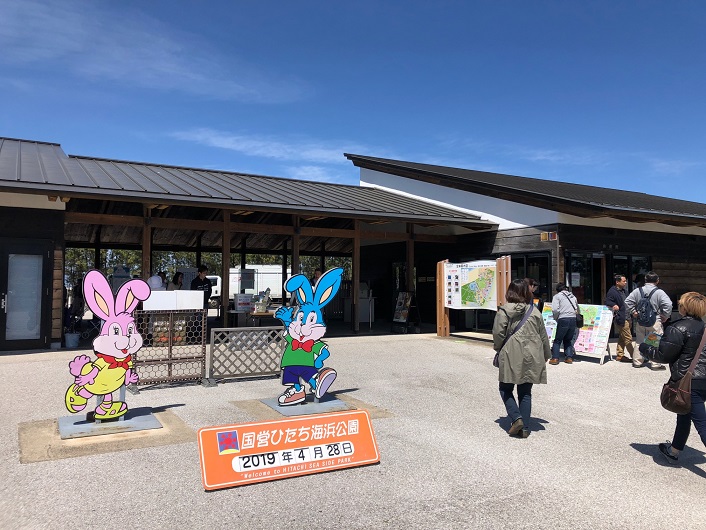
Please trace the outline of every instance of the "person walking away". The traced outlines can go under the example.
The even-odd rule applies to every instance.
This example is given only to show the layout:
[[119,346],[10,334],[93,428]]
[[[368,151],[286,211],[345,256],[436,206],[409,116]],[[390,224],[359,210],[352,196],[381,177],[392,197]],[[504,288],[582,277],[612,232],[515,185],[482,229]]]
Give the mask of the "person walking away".
[[[618,338],[616,350],[616,361],[621,362],[632,362],[632,357],[634,353],[634,348],[632,340],[631,322],[626,313],[625,300],[627,296],[626,288],[627,280],[625,276],[618,274],[614,275],[614,285],[608,290],[605,300],[605,305],[611,309],[613,313],[613,322]],[[626,358],[625,353],[626,348],[631,356]]]
[[[635,323],[636,345],[633,356],[633,367],[638,368],[646,366],[653,370],[666,370],[662,364],[645,360],[639,351],[639,345],[644,342],[646,336],[653,332],[659,335],[664,333],[663,323],[667,321],[671,315],[672,309],[672,301],[663,290],[657,287],[660,280],[655,272],[651,271],[645,274],[645,285],[634,290],[627,296],[625,302],[627,314],[632,316]],[[648,299],[649,304],[656,315],[656,319],[652,325],[643,325],[639,322],[638,313],[638,307],[642,299]]]
[[576,333],[576,317],[578,309],[578,302],[576,298],[570,291],[568,286],[563,283],[558,283],[556,287],[556,294],[553,298],[551,304],[553,316],[557,324],[554,342],[551,349],[552,355],[549,364],[555,365],[559,364],[559,356],[560,348],[563,344],[565,359],[565,363],[572,364],[575,353],[574,344]]
[[[533,384],[546,384],[547,378],[545,365],[551,354],[549,342],[541,314],[532,302],[532,296],[528,285],[524,280],[516,279],[509,285],[505,297],[507,302],[498,308],[493,327],[493,335],[494,349],[498,352],[499,390],[511,425],[508,431],[508,435],[527,438],[530,432],[531,394]],[[517,401],[512,393],[517,384]]]
[[203,309],[208,309],[210,299],[212,291],[212,283],[206,276],[208,273],[208,267],[201,265],[198,269],[198,275],[191,281],[190,290],[198,290],[203,291],[204,296]]
[[706,446],[706,408],[704,404],[706,400],[706,355],[700,347],[704,329],[703,318],[706,314],[706,296],[696,292],[687,292],[680,297],[678,304],[679,318],[672,322],[665,330],[664,334],[657,347],[644,343],[639,346],[640,353],[647,359],[662,363],[668,363],[670,368],[670,379],[675,381],[684,377],[695,357],[700,356],[694,369],[691,384],[691,412],[687,414],[678,414],[675,431],[671,442],[658,444],[658,448],[670,464],[677,464],[681,452],[684,448],[689,436],[692,421],[703,443]]

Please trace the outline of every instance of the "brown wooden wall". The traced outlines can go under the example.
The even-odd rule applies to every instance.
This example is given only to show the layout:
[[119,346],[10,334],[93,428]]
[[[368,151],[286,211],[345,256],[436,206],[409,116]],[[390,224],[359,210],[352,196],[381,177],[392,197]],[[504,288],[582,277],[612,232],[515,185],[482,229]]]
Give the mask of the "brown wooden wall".
[[60,342],[62,338],[63,326],[64,289],[64,251],[61,246],[57,246],[54,251],[53,260],[52,285],[51,333],[51,338],[52,342]]

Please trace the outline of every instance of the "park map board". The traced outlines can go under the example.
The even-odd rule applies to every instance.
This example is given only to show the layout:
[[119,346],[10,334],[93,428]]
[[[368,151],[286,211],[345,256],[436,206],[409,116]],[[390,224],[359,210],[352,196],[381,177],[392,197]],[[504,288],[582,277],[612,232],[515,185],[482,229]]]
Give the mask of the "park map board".
[[444,263],[445,289],[445,306],[454,309],[484,309],[497,310],[497,277],[495,261],[476,261],[464,263]]
[[[584,327],[580,329],[574,345],[576,352],[591,355],[603,356],[605,352],[608,344],[609,336],[612,324],[613,314],[611,309],[606,306],[579,304],[580,310],[584,317]],[[552,315],[551,304],[545,303],[542,314],[547,333],[551,342],[553,341],[556,330],[556,322]]]

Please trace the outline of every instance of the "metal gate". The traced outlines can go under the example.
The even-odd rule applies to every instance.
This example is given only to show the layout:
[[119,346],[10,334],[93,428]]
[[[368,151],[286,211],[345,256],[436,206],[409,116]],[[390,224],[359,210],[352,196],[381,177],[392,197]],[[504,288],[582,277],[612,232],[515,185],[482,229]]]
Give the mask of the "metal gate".
[[135,311],[135,319],[140,333],[144,341],[143,347],[134,355],[133,364],[139,378],[138,385],[205,379],[206,367],[206,340],[207,310],[154,310],[152,311]]
[[219,328],[211,330],[211,349],[209,373],[209,378],[234,378],[273,375],[280,373],[280,362],[286,343],[283,334],[285,329],[281,326],[241,328]]

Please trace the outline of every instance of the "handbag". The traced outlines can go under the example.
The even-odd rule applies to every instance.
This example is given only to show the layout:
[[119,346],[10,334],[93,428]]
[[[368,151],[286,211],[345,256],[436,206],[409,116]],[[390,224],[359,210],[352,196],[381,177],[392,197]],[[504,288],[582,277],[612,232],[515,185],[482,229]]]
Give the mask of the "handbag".
[[691,411],[691,383],[694,370],[701,356],[702,351],[706,342],[706,329],[705,329],[698,348],[695,353],[694,357],[684,377],[678,380],[669,379],[664,385],[660,396],[660,400],[663,408],[677,414],[689,414]]
[[583,327],[584,327],[584,318],[577,304],[576,307],[566,293],[564,293],[567,299],[575,310],[576,314],[576,325],[579,329]]
[[532,312],[534,305],[529,303],[529,306],[523,317],[516,327],[506,336],[500,348],[496,353],[493,360],[493,367],[499,367],[499,353],[505,345],[511,336],[521,328],[525,323],[529,317]]

